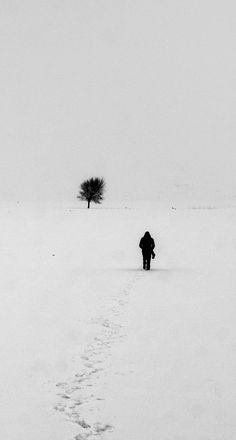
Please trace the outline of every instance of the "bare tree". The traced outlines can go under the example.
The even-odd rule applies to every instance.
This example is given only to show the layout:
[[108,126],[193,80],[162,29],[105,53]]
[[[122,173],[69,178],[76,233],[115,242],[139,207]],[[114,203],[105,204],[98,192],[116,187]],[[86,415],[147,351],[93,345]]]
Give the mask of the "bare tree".
[[80,188],[79,195],[76,197],[81,200],[85,200],[89,203],[87,207],[90,208],[90,205],[91,201],[97,204],[100,204],[103,199],[103,194],[105,187],[105,180],[102,178],[94,177],[96,178],[91,178],[81,183]]

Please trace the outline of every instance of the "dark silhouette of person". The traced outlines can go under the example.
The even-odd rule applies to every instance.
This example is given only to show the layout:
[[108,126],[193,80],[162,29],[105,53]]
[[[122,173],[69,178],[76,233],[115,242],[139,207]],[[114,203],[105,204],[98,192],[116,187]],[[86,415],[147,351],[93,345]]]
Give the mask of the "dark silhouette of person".
[[155,244],[154,239],[153,239],[148,231],[146,231],[144,235],[141,239],[139,245],[139,246],[142,250],[143,260],[143,269],[150,270],[150,265],[151,257],[153,258],[155,257],[155,253],[154,252]]

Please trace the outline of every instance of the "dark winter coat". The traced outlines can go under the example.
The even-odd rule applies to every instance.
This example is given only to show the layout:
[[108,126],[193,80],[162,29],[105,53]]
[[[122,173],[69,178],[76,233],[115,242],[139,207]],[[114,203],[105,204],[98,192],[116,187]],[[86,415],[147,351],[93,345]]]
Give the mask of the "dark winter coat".
[[142,237],[140,241],[139,246],[142,250],[142,253],[147,255],[149,254],[151,255],[153,251],[154,247],[155,249],[155,244],[154,240],[151,236],[149,232],[145,232],[144,236]]

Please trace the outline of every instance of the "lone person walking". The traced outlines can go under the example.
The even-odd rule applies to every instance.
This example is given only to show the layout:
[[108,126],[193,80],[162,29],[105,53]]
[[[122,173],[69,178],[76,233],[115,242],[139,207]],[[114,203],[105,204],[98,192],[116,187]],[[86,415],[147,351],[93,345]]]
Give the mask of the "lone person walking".
[[141,239],[139,245],[139,246],[142,250],[143,260],[143,269],[150,270],[150,263],[151,257],[153,258],[155,257],[155,253],[154,252],[155,244],[154,239],[153,239],[148,231],[146,231],[144,235]]

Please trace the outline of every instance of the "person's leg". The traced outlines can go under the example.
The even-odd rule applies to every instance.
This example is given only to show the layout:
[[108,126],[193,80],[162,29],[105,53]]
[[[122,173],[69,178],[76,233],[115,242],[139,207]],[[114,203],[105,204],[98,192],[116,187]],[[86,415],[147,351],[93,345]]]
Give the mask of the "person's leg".
[[147,270],[150,270],[150,264],[151,258],[151,254],[148,254],[147,257]]
[[143,259],[143,269],[145,269],[146,262],[145,259],[145,255],[146,254],[142,253]]

